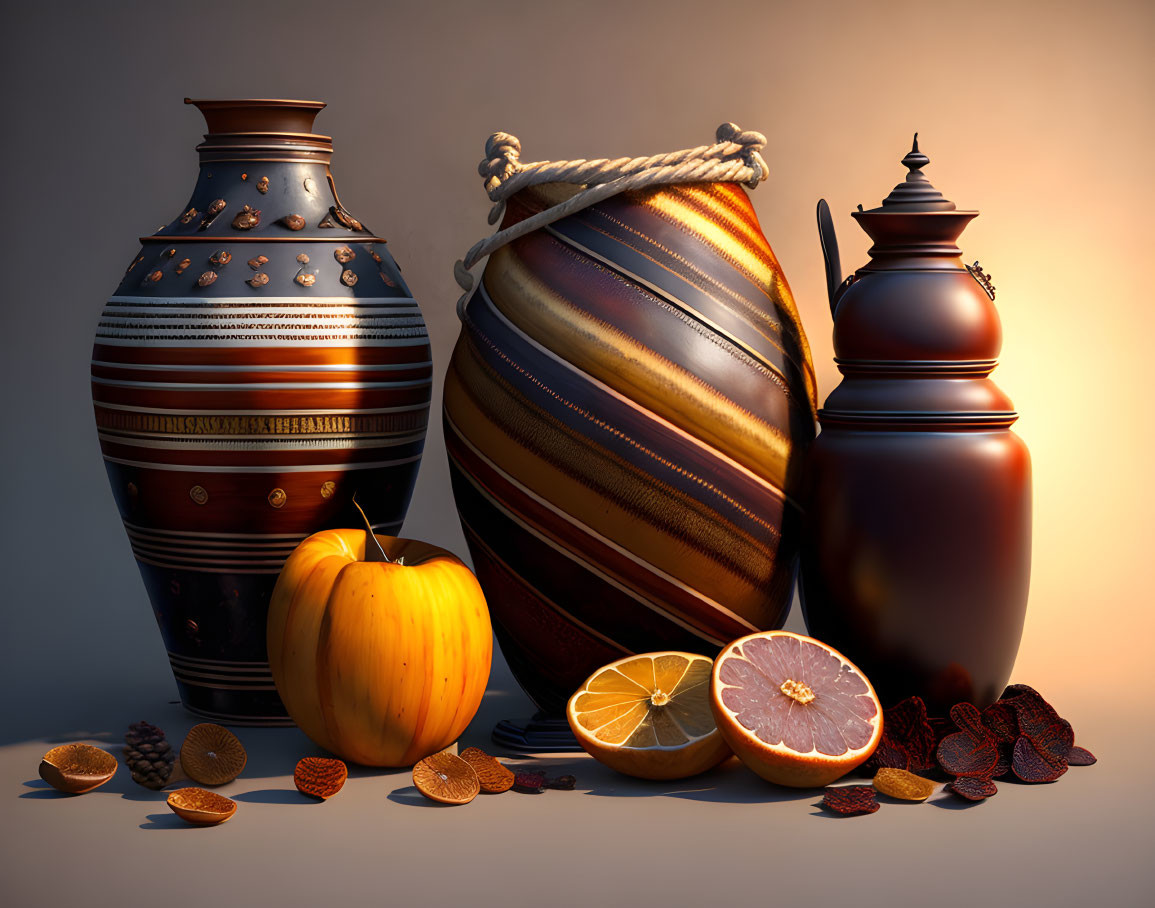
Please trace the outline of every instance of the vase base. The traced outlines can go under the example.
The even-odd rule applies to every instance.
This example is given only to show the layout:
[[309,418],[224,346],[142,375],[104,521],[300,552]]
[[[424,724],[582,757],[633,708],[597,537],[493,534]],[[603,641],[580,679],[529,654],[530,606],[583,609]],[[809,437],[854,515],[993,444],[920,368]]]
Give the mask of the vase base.
[[183,707],[192,714],[222,725],[231,726],[260,727],[295,727],[295,722],[290,718],[283,715],[270,715],[266,716],[256,715],[239,715],[217,712],[194,707],[182,702]]
[[491,736],[494,743],[518,753],[563,753],[578,752],[582,750],[564,717],[547,715],[539,712],[529,719],[503,720],[496,725]]

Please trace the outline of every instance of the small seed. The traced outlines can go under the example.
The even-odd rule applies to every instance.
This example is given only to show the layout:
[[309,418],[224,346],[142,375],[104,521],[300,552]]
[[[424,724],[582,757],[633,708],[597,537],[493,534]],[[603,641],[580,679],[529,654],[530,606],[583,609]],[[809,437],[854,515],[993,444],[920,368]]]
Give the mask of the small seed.
[[197,285],[201,287],[206,287],[212,284],[217,278],[217,272],[209,270],[205,272],[198,278]]
[[305,218],[297,214],[292,214],[285,216],[282,220],[283,224],[289,229],[294,231],[298,231],[304,228],[306,224]]

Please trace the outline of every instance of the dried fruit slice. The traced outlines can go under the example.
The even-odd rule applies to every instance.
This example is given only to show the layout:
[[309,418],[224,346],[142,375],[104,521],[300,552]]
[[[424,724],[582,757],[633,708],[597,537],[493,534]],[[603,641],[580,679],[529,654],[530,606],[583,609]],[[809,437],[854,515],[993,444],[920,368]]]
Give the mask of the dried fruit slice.
[[574,790],[576,786],[576,777],[568,774],[545,779],[545,788],[553,790]]
[[626,657],[597,670],[568,701],[567,716],[571,728],[580,745],[597,760],[622,773],[648,779],[666,780],[684,778],[706,771],[730,756],[730,750],[716,726],[709,703],[711,660],[701,655],[678,652],[660,652]]
[[294,782],[297,788],[302,794],[323,800],[327,799],[340,791],[348,777],[347,765],[339,759],[315,757],[307,757],[301,759],[296,765],[294,773]]
[[946,736],[939,744],[937,754],[939,763],[946,772],[958,776],[989,778],[998,761],[998,749],[994,739],[983,723],[978,709],[972,703],[964,702],[951,707],[950,717],[960,731]]
[[513,790],[522,793],[537,794],[544,793],[547,786],[547,782],[545,774],[541,772],[531,771],[516,773],[513,785]]
[[103,785],[113,777],[118,765],[116,757],[100,748],[81,743],[75,743],[54,747],[44,755],[40,764],[39,773],[42,779],[54,788],[62,792],[74,794],[84,793]]
[[873,787],[866,785],[850,785],[826,789],[823,798],[823,806],[837,813],[848,816],[872,813],[880,809]]
[[199,788],[183,788],[173,792],[167,799],[168,806],[180,817],[190,824],[206,826],[219,824],[225,822],[236,812],[237,806],[235,801],[215,793]]
[[515,777],[513,772],[503,765],[494,757],[475,747],[469,747],[462,751],[459,756],[472,766],[477,776],[481,792],[489,793],[501,793],[509,790],[514,784]]
[[883,735],[877,748],[865,765],[868,769],[891,768],[904,769],[912,772],[936,768],[935,753],[938,737],[928,719],[925,703],[920,697],[914,696],[906,699],[883,711]]
[[711,690],[711,704],[719,729],[732,749],[749,768],[771,782],[792,787],[819,787],[834,781],[864,762],[872,754],[882,735],[883,714],[873,687],[859,670],[834,649],[814,639],[784,631],[770,631],[747,636],[728,645],[714,663]]
[[936,785],[933,781],[901,769],[891,768],[881,768],[875,775],[872,783],[874,788],[878,792],[897,799],[915,801],[924,801],[934,793]]
[[247,762],[247,754],[239,739],[230,731],[222,726],[211,723],[201,723],[190,729],[182,745],[179,757],[182,769],[189,778],[204,785],[219,786],[232,781],[240,774]]
[[480,792],[480,786],[477,775],[469,763],[457,755],[447,752],[441,752],[425,758],[414,765],[412,772],[414,784],[422,794],[431,799],[442,803],[456,805],[468,803]]
[[945,787],[953,793],[970,801],[981,801],[996,794],[998,790],[996,785],[990,778],[960,777],[951,782]]
[[1068,765],[1065,759],[1057,763],[1039,751],[1031,739],[1024,734],[1019,737],[1014,746],[1012,765],[1014,773],[1020,780],[1030,783],[1042,783],[1055,781],[1067,771]]
[[1072,747],[1067,759],[1068,766],[1086,766],[1095,764],[1098,760],[1090,751],[1078,745]]

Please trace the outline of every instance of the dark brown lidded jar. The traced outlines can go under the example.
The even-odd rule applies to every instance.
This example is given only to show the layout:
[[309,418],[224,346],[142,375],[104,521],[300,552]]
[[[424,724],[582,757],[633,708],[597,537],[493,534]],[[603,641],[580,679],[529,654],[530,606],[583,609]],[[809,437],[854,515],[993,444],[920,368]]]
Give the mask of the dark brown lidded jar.
[[818,413],[822,431],[810,452],[800,588],[808,631],[841,651],[868,675],[886,706],[913,694],[925,698],[931,715],[944,715],[952,704],[966,699],[983,709],[1001,694],[1012,670],[1024,622],[1030,574],[1031,528],[1030,458],[1025,445],[1009,428],[1017,418],[1010,401],[990,379],[1002,341],[991,281],[978,264],[964,265],[956,240],[978,211],[960,211],[931,185],[921,170],[930,160],[918,151],[916,134],[913,150],[901,162],[911,171],[878,208],[852,213],[874,242],[870,261],[842,283],[837,246],[827,202],[819,201],[818,214],[833,315],[836,362],[844,378]]

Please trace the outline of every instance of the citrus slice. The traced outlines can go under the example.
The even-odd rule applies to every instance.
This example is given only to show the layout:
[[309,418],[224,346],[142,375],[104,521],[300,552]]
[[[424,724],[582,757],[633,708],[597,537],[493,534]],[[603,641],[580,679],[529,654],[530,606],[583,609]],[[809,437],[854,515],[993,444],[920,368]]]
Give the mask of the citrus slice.
[[815,639],[785,631],[768,631],[744,637],[728,645],[714,663],[710,700],[718,727],[730,747],[749,768],[770,782],[793,787],[821,787],[833,782],[865,761],[873,752],[882,735],[882,710],[873,688],[862,672],[835,650]]
[[480,792],[480,785],[476,772],[468,762],[455,754],[445,751],[428,756],[414,765],[412,775],[415,787],[428,798],[442,803],[456,805],[469,803]]
[[230,731],[222,726],[211,723],[201,723],[190,729],[182,745],[179,756],[182,769],[189,778],[203,785],[217,786],[227,784],[239,776],[247,763],[247,754],[239,739]]
[[709,702],[711,659],[700,655],[678,652],[663,652],[631,656],[612,663],[596,671],[569,700],[566,712],[569,724],[580,745],[595,759],[624,774],[655,780],[679,779],[704,772],[732,755],[716,726]]

